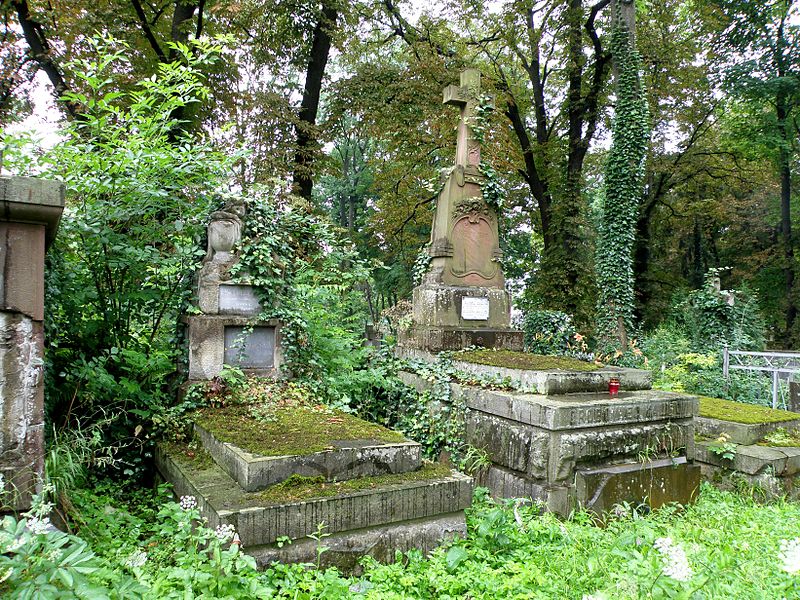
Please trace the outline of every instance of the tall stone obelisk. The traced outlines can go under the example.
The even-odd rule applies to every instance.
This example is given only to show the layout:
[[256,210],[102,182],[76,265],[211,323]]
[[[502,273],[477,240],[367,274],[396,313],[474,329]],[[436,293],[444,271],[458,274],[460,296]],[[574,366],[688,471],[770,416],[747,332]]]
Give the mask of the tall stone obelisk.
[[495,210],[483,198],[482,187],[486,179],[480,169],[481,147],[474,130],[480,97],[480,71],[468,68],[460,74],[460,86],[451,85],[443,90],[443,103],[460,107],[461,113],[458,128],[455,162],[446,179],[438,197],[429,248],[431,263],[422,283],[413,290],[413,321],[411,327],[400,334],[400,342],[405,347],[431,351],[456,350],[471,346],[478,346],[522,350],[522,333],[510,328],[510,297],[506,289],[501,263],[502,254],[499,246],[498,217]]

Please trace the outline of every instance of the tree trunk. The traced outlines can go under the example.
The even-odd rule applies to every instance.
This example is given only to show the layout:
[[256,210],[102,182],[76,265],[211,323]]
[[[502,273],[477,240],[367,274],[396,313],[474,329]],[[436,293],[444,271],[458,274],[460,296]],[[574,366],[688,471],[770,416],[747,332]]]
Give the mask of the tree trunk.
[[331,47],[331,31],[336,25],[338,14],[336,7],[324,4],[320,18],[315,27],[305,81],[303,96],[299,113],[299,121],[296,127],[296,149],[293,173],[293,187],[296,194],[310,201],[312,196],[314,151],[316,143],[316,135],[314,131],[318,112],[322,83]]
[[788,138],[786,122],[788,112],[784,95],[779,95],[777,99],[776,110],[781,147],[779,155],[781,188],[780,204],[781,208],[781,229],[783,245],[784,263],[784,283],[787,302],[786,313],[785,340],[788,344],[792,338],[792,331],[797,315],[797,309],[794,297],[794,281],[795,277],[793,244],[791,220],[791,159],[789,149],[791,142]]
[[83,111],[83,107],[75,103],[63,100],[63,95],[70,89],[61,70],[54,60],[53,53],[45,34],[43,26],[32,18],[27,0],[12,0],[11,4],[15,10],[26,41],[29,47],[32,57],[47,76],[54,89],[54,94],[64,107],[71,118],[79,118]]

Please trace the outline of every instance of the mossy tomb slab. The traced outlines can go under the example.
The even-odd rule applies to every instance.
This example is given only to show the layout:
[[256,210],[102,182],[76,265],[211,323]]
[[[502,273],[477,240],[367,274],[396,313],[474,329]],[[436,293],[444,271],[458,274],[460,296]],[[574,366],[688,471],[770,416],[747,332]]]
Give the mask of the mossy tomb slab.
[[630,391],[651,389],[651,376],[649,371],[617,367],[603,367],[568,357],[542,356],[518,352],[487,350],[464,352],[453,355],[453,365],[456,369],[473,375],[510,380],[522,388],[540,394],[556,395],[586,392],[608,392],[610,379],[614,377],[620,379],[620,389]]
[[274,456],[307,455],[331,449],[334,442],[367,441],[375,444],[407,442],[403,435],[344,412],[319,405],[289,405],[271,409],[261,417],[254,413],[252,405],[235,403],[220,407],[206,408],[197,411],[194,418],[195,422],[221,442],[233,444],[245,451],[260,456]]
[[780,428],[790,429],[800,427],[800,414],[766,407],[707,397],[700,397],[699,402],[699,415],[695,421],[695,430],[698,435],[716,438],[725,433],[730,442],[746,445],[756,444],[766,436]]
[[200,510],[212,529],[223,523],[233,524],[245,548],[274,543],[280,538],[300,539],[317,532],[320,524],[324,524],[326,533],[331,534],[461,512],[471,504],[473,485],[471,477],[433,465],[412,473],[383,476],[333,484],[302,479],[285,484],[282,489],[265,496],[261,493],[248,493],[240,489],[234,480],[216,464],[203,458],[200,453],[176,444],[162,444],[156,450],[156,465],[163,478],[172,483],[175,495],[195,495]]
[[[294,476],[317,478],[327,482],[417,471],[421,465],[421,445],[410,441],[388,442],[373,439],[339,440],[329,440],[327,448],[318,452],[279,456],[264,456],[247,451],[236,444],[222,441],[213,433],[196,422],[195,431],[203,446],[213,458],[245,491],[254,492],[284,481]],[[252,431],[248,439],[252,441],[253,437]]]
[[597,370],[602,366],[570,357],[541,355],[518,351],[482,349],[455,353],[454,358],[459,361],[506,368],[539,371],[551,371],[556,370],[585,372]]
[[737,445],[733,459],[726,459],[713,450],[715,446],[715,441],[704,441],[696,443],[696,460],[706,464],[740,472],[749,475],[769,474],[778,477],[797,476],[800,472],[800,448],[792,447],[766,447],[758,445]]
[[780,423],[784,424],[793,421],[800,421],[800,414],[779,409],[716,398],[699,396],[699,415],[703,417],[746,424]]

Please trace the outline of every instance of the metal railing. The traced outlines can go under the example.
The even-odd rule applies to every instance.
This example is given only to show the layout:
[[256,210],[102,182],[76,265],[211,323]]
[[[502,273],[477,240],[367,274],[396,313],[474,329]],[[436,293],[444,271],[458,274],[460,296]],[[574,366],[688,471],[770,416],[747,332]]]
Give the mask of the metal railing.
[[[781,379],[789,379],[792,374],[800,373],[800,353],[794,352],[756,352],[731,350],[725,345],[723,355],[723,372],[727,381],[730,370],[741,370],[771,373],[772,383],[772,408],[778,408],[779,400],[782,400],[781,387],[780,383]],[[787,402],[783,400],[783,406],[787,407]]]

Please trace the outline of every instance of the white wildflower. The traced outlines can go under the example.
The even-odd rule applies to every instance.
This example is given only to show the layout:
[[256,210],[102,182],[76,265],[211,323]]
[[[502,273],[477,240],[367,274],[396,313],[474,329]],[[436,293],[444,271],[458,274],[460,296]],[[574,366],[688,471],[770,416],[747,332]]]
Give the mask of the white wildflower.
[[124,564],[131,568],[139,568],[143,566],[147,561],[148,557],[147,553],[141,550],[137,550],[132,553],[125,559]]
[[215,535],[222,544],[233,539],[235,534],[235,527],[231,524],[223,524],[218,526],[215,530]]
[[196,508],[197,506],[196,497],[189,495],[180,497],[180,505],[183,510],[188,511]]
[[585,594],[582,596],[582,600],[604,600],[603,596],[597,594],[593,594],[589,595],[590,594]]
[[50,530],[51,526],[50,519],[46,517],[41,519],[37,517],[31,517],[27,519],[26,527],[32,534],[36,535],[40,535],[45,534]]
[[0,473],[0,493],[4,492],[5,490],[5,481],[4,477],[2,473]]
[[792,575],[800,573],[800,538],[795,538],[791,540],[782,540],[780,544],[780,550],[779,557],[783,563],[782,568],[783,570]]
[[656,539],[653,545],[660,553],[664,564],[663,573],[667,576],[678,581],[685,582],[692,578],[693,574],[684,551],[679,545],[674,544],[670,537],[665,537]]

